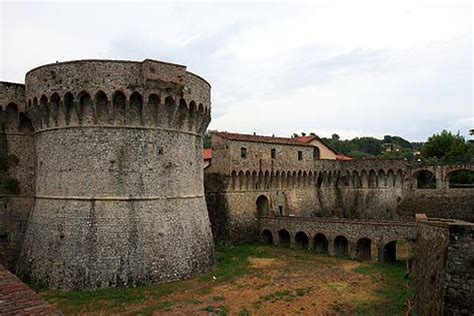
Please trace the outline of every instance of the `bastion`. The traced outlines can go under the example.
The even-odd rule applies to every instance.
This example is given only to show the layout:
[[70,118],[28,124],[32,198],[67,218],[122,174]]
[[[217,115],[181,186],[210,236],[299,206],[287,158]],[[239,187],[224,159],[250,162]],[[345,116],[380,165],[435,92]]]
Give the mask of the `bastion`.
[[106,60],[83,60],[46,65],[36,68],[27,73],[25,83],[26,108],[34,129],[35,171],[35,201],[26,232],[20,259],[20,275],[51,288],[76,289],[115,287],[127,287],[183,279],[208,271],[215,264],[214,247],[204,195],[201,153],[204,133],[210,121],[210,86],[204,79],[187,71],[185,66],[150,60],[141,62]]

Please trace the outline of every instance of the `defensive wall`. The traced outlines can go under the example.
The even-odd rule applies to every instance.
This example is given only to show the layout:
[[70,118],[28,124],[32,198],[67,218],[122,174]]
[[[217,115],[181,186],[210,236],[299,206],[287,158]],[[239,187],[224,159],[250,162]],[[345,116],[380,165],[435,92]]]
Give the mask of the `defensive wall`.
[[429,218],[420,215],[417,220],[418,229],[415,259],[415,306],[417,315],[472,315],[474,308],[474,223],[447,219]]
[[[435,165],[398,160],[367,159],[346,161],[309,159],[300,161],[293,159],[278,163],[265,158],[240,160],[236,157],[219,162],[214,169],[214,160],[219,160],[218,153],[213,153],[212,163],[205,173],[206,197],[215,238],[218,243],[241,243],[257,239],[257,214],[291,215],[308,217],[338,218],[401,221],[415,221],[415,213],[425,213],[429,216],[467,220],[474,220],[474,188],[451,188],[448,181],[454,172],[462,170],[474,171],[474,163]],[[418,185],[418,175],[422,172],[428,172],[436,179],[433,187],[423,188]],[[269,201],[259,208],[256,201],[262,196]],[[262,145],[262,151],[270,153],[270,146]]]
[[404,241],[413,242],[416,238],[416,223],[388,221],[370,221],[339,219],[330,219],[310,217],[280,216],[260,216],[258,220],[260,238],[265,242],[277,245],[284,245],[312,249],[319,253],[327,253],[331,255],[347,256],[363,260],[370,259],[373,255],[377,257],[379,262],[390,262],[396,260],[396,249],[397,241]]
[[6,82],[0,82],[0,255],[0,261],[4,266],[13,271],[20,254],[28,217],[33,206],[34,182],[34,164],[35,166],[33,139],[33,129],[30,121],[26,115],[25,92],[25,85]]
[[[20,207],[10,204],[14,209],[2,218],[2,229],[11,237],[7,242],[10,248],[15,249],[15,256],[8,255],[9,266],[23,278],[54,288],[74,289],[128,286],[175,280],[193,276],[208,270],[215,264],[214,247],[204,195],[201,153],[204,132],[210,121],[210,85],[203,79],[187,71],[185,66],[150,60],[140,62],[105,60],[84,60],[40,66],[27,73],[25,86],[21,86],[17,102],[19,117],[25,110],[31,121],[31,132],[27,135],[19,134],[17,130],[6,133],[9,153],[18,148],[32,154],[20,154],[20,162],[24,159],[31,163],[29,171],[18,174],[23,194],[28,193],[34,197],[34,203]],[[12,225],[16,219],[11,216],[24,212],[30,216],[17,219],[23,227],[27,224],[20,257],[18,244],[9,243],[18,235]],[[10,115],[12,89],[4,83],[2,93],[7,101],[6,113]],[[16,148],[11,133],[16,137],[29,137],[30,143],[17,141]]]

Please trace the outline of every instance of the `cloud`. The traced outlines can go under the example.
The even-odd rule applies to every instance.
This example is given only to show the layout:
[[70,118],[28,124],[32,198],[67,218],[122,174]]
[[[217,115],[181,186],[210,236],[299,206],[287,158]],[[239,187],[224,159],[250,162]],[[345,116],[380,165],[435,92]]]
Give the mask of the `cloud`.
[[371,135],[397,134],[415,140],[423,140],[433,133],[448,128],[465,134],[473,124],[472,89],[472,4],[468,1],[402,1],[392,2],[364,1],[350,2],[333,1],[329,2],[284,2],[140,3],[25,3],[1,2],[1,80],[22,81],[26,71],[43,63],[73,59],[98,58],[135,59],[155,58],[188,65],[188,69],[206,78],[212,85],[213,120],[209,128],[233,131],[288,135],[294,132],[313,131],[327,137],[335,132],[344,137]]

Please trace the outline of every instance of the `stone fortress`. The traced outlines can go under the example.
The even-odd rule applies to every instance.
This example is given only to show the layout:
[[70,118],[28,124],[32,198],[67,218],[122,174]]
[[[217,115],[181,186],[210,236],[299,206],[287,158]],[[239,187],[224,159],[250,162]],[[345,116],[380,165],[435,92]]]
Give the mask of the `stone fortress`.
[[205,272],[214,266],[214,247],[204,194],[201,155],[204,132],[210,121],[210,86],[204,79],[187,71],[185,66],[149,60],[143,62],[84,60],[42,66],[27,72],[25,85],[2,83],[0,87],[2,112],[2,157],[16,157],[16,163],[3,172],[5,178],[17,179],[20,184],[20,192],[2,192],[0,218],[2,263],[22,276],[49,287],[71,289],[131,286],[181,279]]
[[[474,221],[474,189],[453,187],[449,177],[461,170],[474,171],[474,163],[435,165],[400,160],[354,159],[340,156],[314,135],[297,139],[218,132],[212,133],[212,149],[206,151],[204,166],[202,160],[203,135],[210,121],[210,85],[198,76],[186,71],[185,66],[150,60],[140,62],[105,60],[82,60],[41,66],[27,73],[25,84],[0,82],[0,263],[27,281],[36,282],[51,288],[80,289],[133,286],[182,279],[209,271],[215,264],[214,245],[238,244],[260,240],[281,245],[298,246],[333,255],[346,255],[363,260],[376,256],[381,263],[396,260],[397,241],[406,240],[434,251],[417,253],[417,287],[425,292],[420,305],[420,313],[460,312],[473,307],[474,276],[474,227],[465,221]],[[420,184],[421,175],[430,174],[435,181],[429,188]]]

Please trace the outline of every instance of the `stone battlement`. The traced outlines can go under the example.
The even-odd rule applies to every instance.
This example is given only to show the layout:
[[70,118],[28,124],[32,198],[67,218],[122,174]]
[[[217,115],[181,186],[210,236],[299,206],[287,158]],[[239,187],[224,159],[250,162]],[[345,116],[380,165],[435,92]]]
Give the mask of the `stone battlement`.
[[140,62],[105,60],[82,60],[48,65],[35,68],[26,75],[26,100],[28,112],[32,120],[35,131],[39,131],[54,128],[68,128],[80,126],[115,126],[139,128],[158,128],[202,134],[210,121],[210,85],[203,79],[187,71],[185,66],[149,60]]

